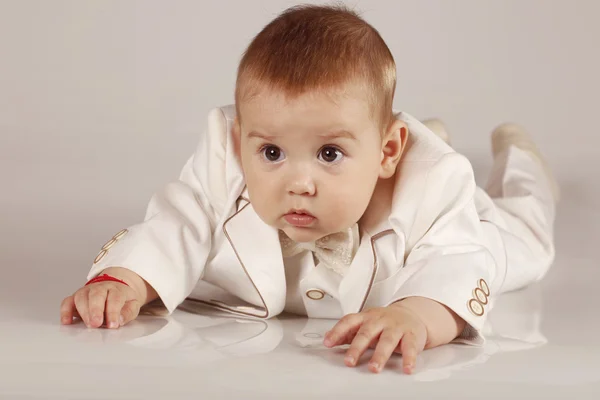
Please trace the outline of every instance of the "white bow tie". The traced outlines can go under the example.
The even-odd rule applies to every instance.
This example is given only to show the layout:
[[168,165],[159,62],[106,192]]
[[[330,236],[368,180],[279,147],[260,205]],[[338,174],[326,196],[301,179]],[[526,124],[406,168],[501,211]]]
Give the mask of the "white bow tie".
[[292,257],[304,251],[312,251],[319,263],[323,263],[328,268],[343,276],[350,265],[358,248],[360,239],[359,234],[358,223],[344,231],[328,235],[322,238],[312,242],[305,242],[301,243],[293,241],[283,231],[279,230],[279,237],[284,258]]

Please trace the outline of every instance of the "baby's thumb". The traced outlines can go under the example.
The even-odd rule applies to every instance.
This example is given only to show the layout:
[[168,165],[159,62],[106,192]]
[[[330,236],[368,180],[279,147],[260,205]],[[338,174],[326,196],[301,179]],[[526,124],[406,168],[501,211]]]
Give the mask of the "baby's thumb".
[[123,307],[120,314],[120,327],[130,322],[135,319],[138,315],[140,310],[140,305],[139,301],[133,299],[126,302]]

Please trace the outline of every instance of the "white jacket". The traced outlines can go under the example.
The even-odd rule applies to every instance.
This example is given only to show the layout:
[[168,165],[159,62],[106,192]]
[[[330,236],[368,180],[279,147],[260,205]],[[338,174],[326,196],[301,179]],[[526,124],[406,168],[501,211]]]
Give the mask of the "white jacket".
[[[502,250],[500,243],[490,243],[495,227],[490,223],[482,222],[475,204],[477,190],[471,165],[465,157],[455,152],[419,121],[402,111],[396,117],[406,122],[409,130],[409,141],[396,173],[391,210],[369,219],[372,223],[361,227],[360,246],[348,271],[336,288],[324,288],[316,276],[309,275],[298,283],[302,291],[311,295],[302,297],[309,318],[337,318],[372,307],[383,306],[410,296],[421,296],[433,299],[449,307],[470,325],[462,336],[465,342],[482,342],[479,334],[491,305],[490,296],[500,292],[504,277],[504,267],[495,267]],[[268,319],[283,312],[286,301],[286,285],[283,261],[277,229],[265,224],[254,211],[246,190],[242,172],[234,153],[231,130],[235,115],[235,106],[215,108],[208,114],[208,125],[193,156],[185,164],[178,180],[168,184],[152,197],[143,222],[127,228],[108,241],[97,257],[88,276],[89,280],[106,268],[116,266],[127,268],[143,278],[156,290],[170,314],[188,297],[237,314]],[[313,257],[305,257],[303,262],[312,263]]]

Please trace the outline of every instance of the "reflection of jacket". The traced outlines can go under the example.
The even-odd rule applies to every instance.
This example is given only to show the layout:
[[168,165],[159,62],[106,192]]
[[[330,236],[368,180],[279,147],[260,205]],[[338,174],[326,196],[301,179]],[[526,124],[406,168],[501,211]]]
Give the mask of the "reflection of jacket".
[[[310,319],[288,316],[266,320],[227,318],[227,314],[216,312],[197,303],[185,301],[182,305],[183,310],[201,314],[176,313],[176,317],[157,318],[129,325],[122,330],[129,335],[120,339],[138,348],[167,350],[171,353],[188,355],[194,366],[214,365],[215,361],[225,361],[240,357],[255,356],[277,352],[286,356],[292,366],[309,356],[315,358],[310,364],[312,373],[319,373],[320,368],[331,368],[331,364],[342,366],[344,353],[327,348],[322,344],[325,333],[335,325],[335,321],[323,319]],[[427,381],[445,379],[458,372],[473,373],[475,366],[480,366],[498,353],[526,351],[547,345],[547,340],[541,331],[541,291],[539,286],[534,286],[525,291],[513,292],[500,298],[483,329],[488,339],[484,345],[476,347],[451,344],[424,351],[418,358],[414,380]],[[387,369],[398,370],[400,356],[394,355]],[[148,332],[148,327],[162,320],[161,328]],[[512,375],[513,371],[503,371],[502,376]],[[363,359],[364,369],[371,351]],[[323,358],[329,362],[317,362]],[[513,370],[515,366],[502,370]],[[106,335],[116,332],[105,331]],[[496,376],[497,380],[502,380],[501,376]],[[563,356],[570,360],[574,358]]]
[[[336,287],[327,287],[312,271],[299,283],[302,293],[313,293],[303,297],[308,317],[337,318],[369,307],[382,306],[409,296],[421,296],[434,299],[452,309],[472,326],[471,338],[477,338],[490,306],[489,294],[498,294],[503,280],[490,251],[486,230],[495,228],[480,221],[474,202],[476,187],[470,163],[440,140],[422,124],[408,114],[400,113],[396,116],[407,123],[410,132],[408,144],[398,168],[390,209],[370,206],[364,219],[368,222],[361,226],[360,246],[348,272]],[[242,172],[236,159],[230,134],[236,108],[228,106],[212,110],[208,117],[208,126],[194,154],[183,167],[179,180],[171,183],[152,197],[144,221],[119,233],[104,246],[89,274],[89,279],[110,266],[121,266],[136,272],[154,287],[170,313],[188,296],[235,313],[267,318],[280,314],[285,307],[286,287],[283,263],[277,230],[265,224],[254,211],[246,190]],[[379,206],[388,201],[384,194],[376,191],[372,203]],[[302,262],[313,264],[313,258],[306,256]]]
[[[149,335],[128,340],[128,343],[137,347],[201,352],[203,361],[222,359],[229,355],[239,357],[269,353],[279,346],[283,338],[283,329],[279,320],[274,319],[267,321],[255,319],[235,319],[230,316],[219,315],[205,309],[203,318],[195,315],[193,319],[187,318],[192,314],[183,314],[176,320],[169,317],[166,325]],[[213,357],[206,357],[209,353]]]

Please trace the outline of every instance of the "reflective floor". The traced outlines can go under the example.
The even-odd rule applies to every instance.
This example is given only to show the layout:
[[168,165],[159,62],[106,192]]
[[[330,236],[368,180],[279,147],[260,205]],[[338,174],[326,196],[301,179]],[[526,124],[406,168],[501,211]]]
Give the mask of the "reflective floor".
[[[68,242],[79,240],[55,225],[45,225],[33,233],[15,223],[12,237],[18,239],[29,233],[31,246],[28,252],[6,245],[2,254],[3,269],[12,264],[11,279],[1,280],[0,305],[0,398],[77,399],[224,398],[483,398],[600,398],[600,293],[597,289],[600,276],[597,260],[592,256],[596,240],[600,235],[600,215],[589,195],[597,188],[591,180],[588,185],[574,185],[561,204],[557,224],[557,262],[544,281],[525,290],[504,295],[491,313],[486,328],[487,344],[480,348],[450,345],[426,351],[419,358],[416,373],[410,377],[401,373],[399,355],[377,376],[367,370],[368,353],[357,368],[344,367],[343,351],[327,349],[321,344],[322,336],[336,321],[310,320],[288,315],[264,322],[232,319],[187,302],[170,317],[146,316],[119,330],[90,330],[81,324],[65,327],[59,325],[58,307],[61,299],[84,279],[86,267],[78,268],[82,276],[76,276],[72,260],[83,256],[85,245],[69,250]],[[70,274],[66,276],[56,269],[62,261]]]

